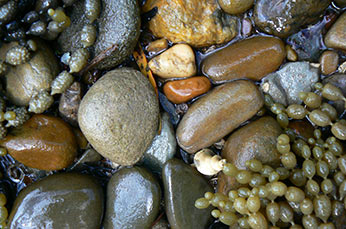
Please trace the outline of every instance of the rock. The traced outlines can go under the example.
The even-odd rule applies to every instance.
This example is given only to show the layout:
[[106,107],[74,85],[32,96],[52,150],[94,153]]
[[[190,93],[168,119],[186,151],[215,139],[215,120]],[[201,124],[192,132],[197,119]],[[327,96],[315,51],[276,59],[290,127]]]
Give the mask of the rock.
[[238,80],[218,86],[216,87],[207,94],[192,104],[191,106],[180,122],[176,131],[177,141],[180,147],[189,153],[194,153],[201,149],[209,146],[216,142],[231,132],[241,124],[256,114],[263,105],[263,99],[261,94],[256,85],[250,81],[242,80]]
[[152,72],[157,75],[163,78],[178,78],[194,76],[197,70],[196,69],[195,56],[194,52],[190,46],[185,44],[177,44],[167,50],[158,56],[154,57],[153,59],[149,61],[148,65]]
[[289,123],[288,128],[292,129],[296,135],[298,135],[307,141],[310,138],[314,138],[313,131],[314,131],[314,127],[311,124],[311,123],[305,120],[291,120]]
[[274,73],[270,74],[263,79],[261,84],[261,88],[264,93],[271,95],[275,102],[280,103],[286,106],[290,104],[299,104],[303,102],[299,98],[299,92],[309,92],[313,89],[313,85],[319,81],[319,74],[318,69],[311,67],[308,62],[292,62],[284,65],[281,69]]
[[[340,88],[344,96],[346,96],[346,74],[334,74],[329,77],[324,79],[322,82],[324,84],[330,83],[339,88]],[[344,101],[334,101],[334,104],[337,110],[339,115],[343,113],[345,109]]]
[[207,57],[203,62],[201,67],[203,74],[211,78],[212,82],[219,83],[229,80],[244,78],[248,78],[254,80],[259,80],[268,74],[276,70],[281,64],[286,57],[286,53],[284,43],[279,39],[271,37],[254,37],[249,39],[243,40],[220,50]]
[[77,161],[73,165],[70,169],[78,168],[82,168],[82,164],[87,163],[94,163],[102,159],[102,156],[93,149],[87,149]]
[[122,165],[133,165],[139,160],[150,145],[157,132],[158,128],[159,105],[153,88],[145,76],[142,75],[139,71],[127,68],[122,68],[108,72],[103,76],[91,87],[82,100],[78,113],[78,122],[81,129],[86,138],[96,151],[113,162]]
[[197,199],[203,197],[205,192],[213,192],[213,190],[203,176],[190,166],[177,159],[171,159],[165,164],[162,172],[163,176],[163,180],[165,201],[166,214],[169,222],[172,229],[178,229],[182,228],[186,229],[207,228],[208,223],[210,220],[211,207],[202,210],[195,208],[194,204]]
[[302,26],[315,23],[323,13],[325,9],[329,6],[331,0],[321,0],[317,1],[311,0],[298,0],[294,1],[288,0],[283,0],[279,1],[273,0],[259,0],[255,2],[254,14],[255,24],[262,30],[267,33],[275,35],[281,37],[286,37],[298,31]]
[[338,5],[336,6],[342,7],[340,8],[346,7],[346,0],[336,0],[334,2]]
[[170,81],[164,84],[163,91],[167,98],[172,102],[178,104],[182,103],[187,102],[192,99],[207,92],[208,92],[211,87],[211,83],[210,83],[209,79],[203,76],[198,76],[200,77],[193,77],[186,79],[182,80]]
[[162,38],[154,41],[148,44],[146,48],[147,52],[151,55],[154,55],[163,51],[164,49],[165,51],[168,47],[168,41],[166,39]]
[[166,38],[174,43],[184,42],[196,47],[200,47],[209,46],[215,44],[221,44],[229,41],[237,35],[237,25],[238,23],[236,18],[222,12],[216,1],[183,0],[173,0],[169,2],[162,0],[148,0],[142,9],[145,13],[157,7],[157,12],[153,18],[149,22],[149,28],[156,37],[162,38],[162,37]]
[[77,116],[80,103],[82,98],[82,94],[81,85],[79,82],[75,82],[61,95],[59,103],[59,115],[67,122],[74,126],[77,126],[78,124]]
[[128,228],[149,229],[156,218],[159,211],[161,192],[159,184],[153,175],[143,168],[137,167],[131,168],[123,168],[113,175],[107,186],[107,191],[106,212],[104,220],[104,229],[119,228]]
[[[259,120],[252,122],[232,133],[226,142],[222,150],[222,158],[226,158],[227,162],[234,164],[238,169],[246,169],[245,163],[246,161],[254,158],[260,160],[263,164],[267,164],[276,167],[280,165],[280,155],[276,148],[277,137],[283,132],[280,126],[272,117],[267,116],[259,119]],[[240,184],[236,181],[234,177],[229,177],[220,172],[219,176],[218,191],[227,194],[232,189],[240,188]]]
[[[6,94],[12,103],[19,106],[27,106],[32,96],[36,94],[42,90],[50,90],[51,84],[53,80],[57,75],[59,70],[58,62],[55,56],[49,47],[40,40],[35,40],[38,49],[34,53],[31,59],[27,63],[14,66],[9,66],[8,71],[5,76],[6,86]],[[8,49],[19,43],[15,42],[10,42],[12,43],[2,45],[0,51],[0,59],[4,61],[4,56]]]
[[0,145],[6,148],[8,152],[12,157],[26,166],[42,170],[59,170],[67,167],[72,163],[76,156],[77,152],[77,142],[72,130],[69,125],[59,118],[45,115],[34,115],[26,122],[22,126],[14,128],[4,139],[0,141]]
[[8,229],[27,228],[83,228],[87,229],[100,228],[102,219],[104,206],[103,201],[103,191],[101,186],[97,183],[95,179],[89,176],[75,173],[63,173],[49,176],[39,181],[34,183],[21,191],[16,199],[9,218]]
[[161,115],[161,134],[156,135],[152,143],[146,152],[145,152],[142,160],[144,165],[153,172],[160,174],[163,166],[169,159],[173,158],[176,152],[176,146],[177,146],[174,129],[170,121],[169,115],[166,112]]
[[346,51],[346,35],[345,37],[346,31],[346,12],[344,12],[337,20],[334,24],[330,29],[326,35],[326,36],[324,40],[327,47],[330,48],[340,49],[344,51]]
[[336,71],[338,66],[339,59],[338,54],[334,51],[333,51],[328,50],[323,52],[320,58],[321,70],[322,73],[326,75],[328,75]]
[[161,218],[151,229],[168,229],[170,228],[167,221]]
[[243,13],[252,7],[254,0],[218,0],[218,2],[223,11],[224,11],[229,14],[239,14]]
[[[105,69],[105,68],[109,69],[119,64],[127,58],[133,51],[139,37],[140,31],[140,10],[137,1],[119,0],[102,0],[102,9],[100,16],[96,21],[96,25],[98,29],[98,34],[94,46],[91,47],[91,59],[107,50],[111,50],[107,57],[98,64],[97,68]],[[80,41],[80,32],[84,25],[88,23],[84,11],[84,1],[77,1],[68,14],[71,18],[71,26],[70,26],[62,32],[58,39],[59,44],[62,52],[72,52],[82,47],[82,43]]]

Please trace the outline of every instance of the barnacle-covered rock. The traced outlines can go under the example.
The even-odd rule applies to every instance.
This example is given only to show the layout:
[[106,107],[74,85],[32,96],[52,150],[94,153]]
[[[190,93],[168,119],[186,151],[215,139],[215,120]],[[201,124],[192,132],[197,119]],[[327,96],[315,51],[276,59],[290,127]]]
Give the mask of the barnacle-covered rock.
[[62,71],[53,81],[52,84],[51,95],[63,93],[73,82],[74,79],[72,75],[66,71]]
[[44,90],[33,96],[29,103],[29,112],[33,112],[38,114],[41,113],[42,113],[52,105],[54,101],[53,97],[46,91]]
[[18,45],[13,47],[7,51],[5,60],[6,62],[7,63],[13,65],[18,65],[26,63],[30,58],[30,53],[28,49],[26,47]]
[[73,52],[69,61],[70,73],[77,72],[79,72],[87,64],[89,56],[90,56],[88,50],[83,48],[81,48]]
[[11,120],[8,120],[8,121],[5,127],[12,127],[10,126],[17,127],[23,125],[30,117],[30,116],[26,108],[24,107],[10,107],[5,110],[7,111],[14,111],[16,115],[15,119]]

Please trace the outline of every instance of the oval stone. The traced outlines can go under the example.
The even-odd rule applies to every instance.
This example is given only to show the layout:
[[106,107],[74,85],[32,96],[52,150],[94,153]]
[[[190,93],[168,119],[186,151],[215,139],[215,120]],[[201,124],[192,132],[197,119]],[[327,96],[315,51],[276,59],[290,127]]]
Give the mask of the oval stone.
[[253,82],[245,80],[238,80],[221,85],[216,87],[211,91],[191,105],[179,124],[176,133],[177,137],[177,141],[181,148],[190,153],[194,153],[203,148],[211,145],[219,140],[231,132],[241,124],[256,114],[259,109],[263,106],[263,99],[262,95],[255,84]]
[[344,51],[346,51],[346,35],[345,37],[346,31],[346,12],[344,12],[337,20],[333,25],[326,35],[324,40],[327,47],[330,48],[340,49]]
[[243,40],[220,50],[212,54],[205,59],[202,64],[202,72],[206,75],[211,78],[213,82],[218,83],[228,80],[243,78],[246,78],[254,80],[259,80],[268,74],[276,70],[282,63],[286,56],[286,52],[284,44],[280,39],[271,37],[254,37],[249,39]]

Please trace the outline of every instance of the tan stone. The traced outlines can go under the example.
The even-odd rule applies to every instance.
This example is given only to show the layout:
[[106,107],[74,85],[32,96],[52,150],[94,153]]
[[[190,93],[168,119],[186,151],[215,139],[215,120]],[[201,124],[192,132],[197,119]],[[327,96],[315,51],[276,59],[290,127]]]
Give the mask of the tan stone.
[[233,14],[239,14],[243,13],[252,7],[254,0],[218,0],[218,2],[220,6],[226,13]]
[[330,29],[326,35],[325,40],[324,40],[327,47],[330,48],[340,49],[346,51],[346,12],[344,12],[337,20],[334,24]]

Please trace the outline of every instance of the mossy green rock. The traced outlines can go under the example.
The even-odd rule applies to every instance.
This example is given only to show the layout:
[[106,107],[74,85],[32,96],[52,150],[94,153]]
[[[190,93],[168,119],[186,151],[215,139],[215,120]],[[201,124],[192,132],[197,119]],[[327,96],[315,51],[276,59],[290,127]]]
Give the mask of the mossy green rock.
[[164,165],[162,173],[164,188],[166,214],[169,222],[172,229],[189,229],[206,228],[210,219],[211,207],[201,210],[196,208],[194,204],[197,199],[203,197],[205,192],[213,192],[212,188],[200,173],[192,167],[177,159],[171,159]]
[[159,105],[153,88],[146,77],[142,75],[139,71],[127,68],[122,68],[108,72],[97,81],[89,90],[82,100],[78,112],[78,123],[84,135],[98,153],[118,164],[125,165],[133,165],[139,160],[150,145],[158,129]]
[[41,228],[52,228],[60,229],[64,228],[89,229],[93,229],[100,228],[103,214],[103,189],[91,176],[74,173],[65,173],[61,174],[56,174],[34,183],[21,191],[16,199],[9,218],[8,229]]
[[108,184],[107,189],[107,193],[106,212],[104,220],[104,229],[116,229],[120,228],[143,229],[150,229],[158,214],[161,196],[160,186],[154,176],[144,168],[136,167],[131,168],[124,168],[113,175]]

